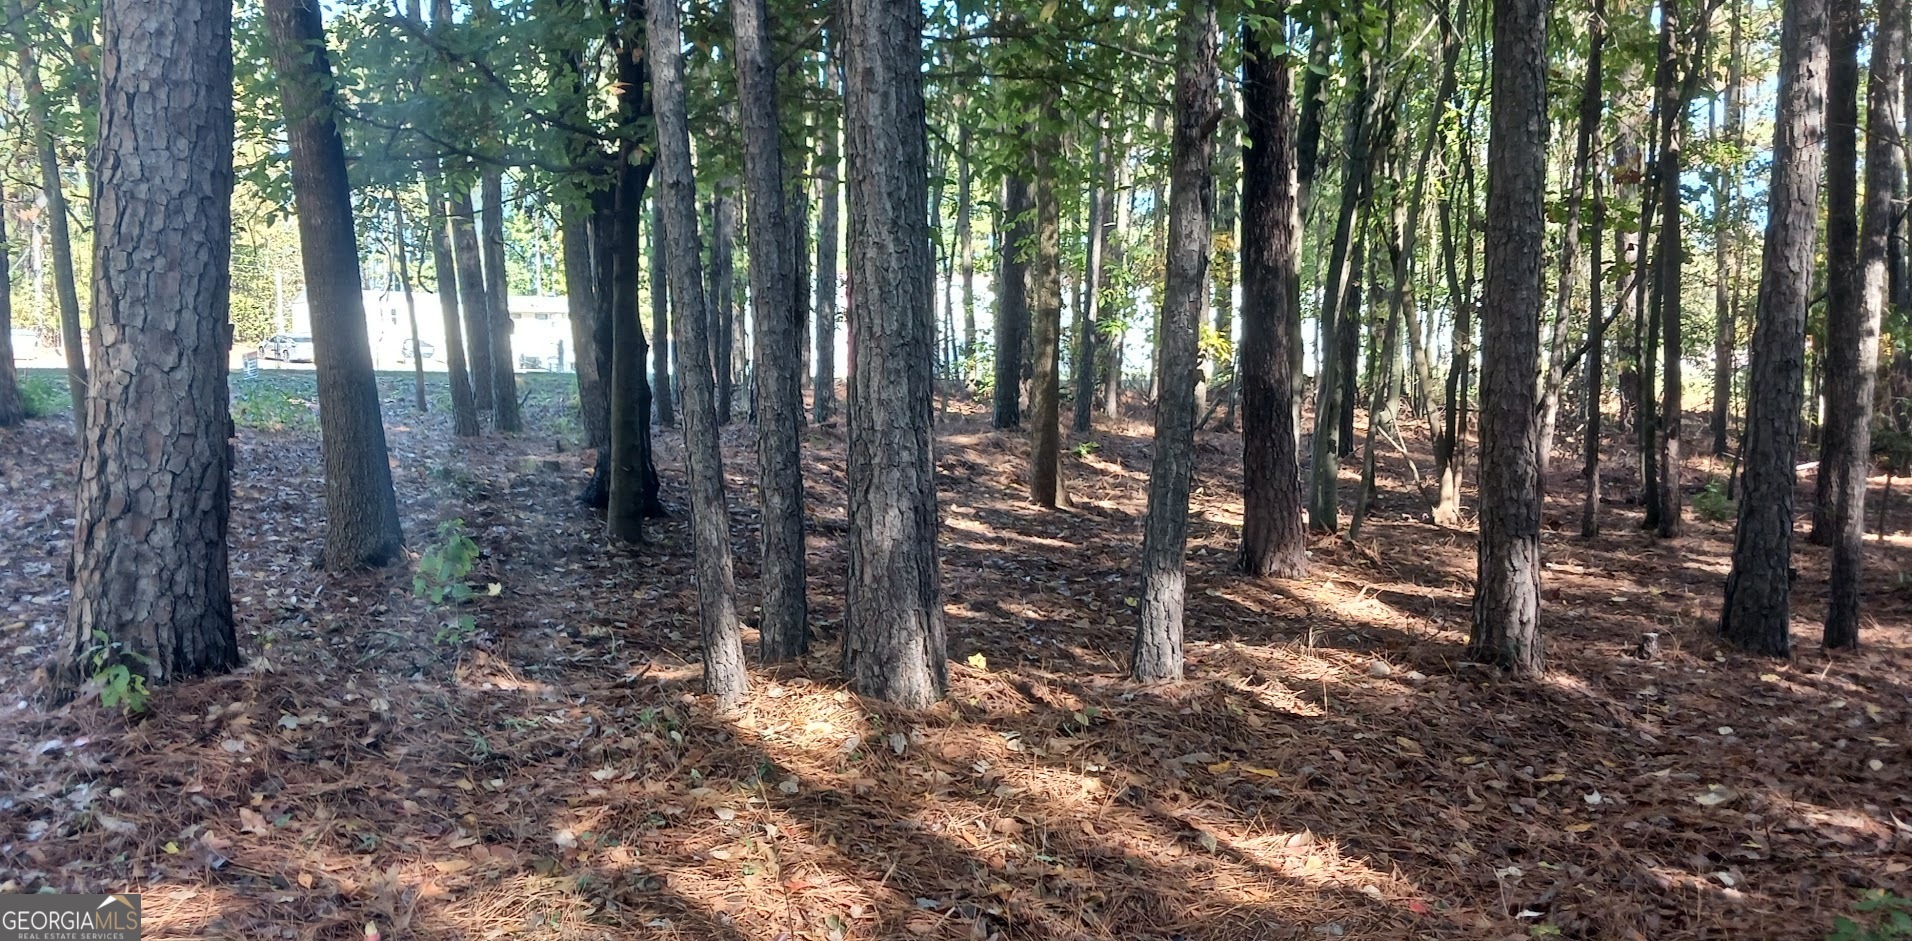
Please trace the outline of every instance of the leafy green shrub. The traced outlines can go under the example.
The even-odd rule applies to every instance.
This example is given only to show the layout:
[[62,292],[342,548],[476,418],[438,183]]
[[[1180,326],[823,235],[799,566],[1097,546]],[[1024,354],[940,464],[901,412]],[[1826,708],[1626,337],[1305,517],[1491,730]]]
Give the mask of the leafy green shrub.
[[1702,492],[1694,496],[1692,503],[1696,514],[1702,519],[1712,522],[1725,522],[1736,518],[1736,503],[1726,496],[1724,485],[1718,478],[1709,480]]
[[151,665],[152,660],[139,653],[125,648],[123,643],[112,641],[104,631],[94,630],[92,637],[94,645],[88,656],[94,669],[89,682],[99,690],[102,706],[109,709],[117,709],[127,716],[143,712],[149,699],[149,691],[143,675],[133,672],[126,662],[128,659]]
[[[478,546],[470,536],[461,518],[440,523],[437,531],[439,542],[421,554],[414,572],[414,594],[435,606],[454,606],[470,600],[474,594],[465,580],[479,556]],[[434,641],[441,644],[457,645],[469,640],[476,631],[476,619],[470,614],[458,614],[449,619],[435,635]]]
[[1854,911],[1864,918],[1863,922],[1843,916],[1835,919],[1833,933],[1828,936],[1827,941],[1904,941],[1912,938],[1912,899],[1902,898],[1883,889],[1867,890],[1853,907]]
[[21,376],[18,387],[26,413],[30,418],[43,418],[68,412],[72,406],[69,388],[47,376]]

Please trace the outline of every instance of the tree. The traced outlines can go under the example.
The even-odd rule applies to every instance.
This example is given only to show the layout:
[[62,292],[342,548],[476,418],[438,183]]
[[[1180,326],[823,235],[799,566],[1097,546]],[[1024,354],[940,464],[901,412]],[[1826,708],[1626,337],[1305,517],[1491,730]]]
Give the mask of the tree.
[[1161,395],[1158,403],[1142,554],[1143,584],[1139,625],[1132,654],[1131,675],[1139,682],[1179,680],[1183,674],[1184,561],[1195,420],[1195,386],[1199,369],[1198,330],[1202,321],[1212,236],[1210,217],[1214,138],[1219,116],[1218,26],[1213,0],[1183,0],[1174,100],[1175,110],[1171,164],[1167,274],[1161,336]]
[[[1036,504],[1051,508],[1068,505],[1061,477],[1060,360],[1063,291],[1060,249],[1061,208],[1058,197],[1057,169],[1051,148],[1034,148],[1034,230],[1027,276],[1030,289],[1031,390],[1030,395],[1031,498]],[[1052,126],[1060,121],[1054,90],[1047,92],[1042,108],[1043,124]]]
[[103,0],[99,22],[103,48],[95,181],[94,286],[99,382],[88,398],[76,510],[72,593],[63,641],[53,671],[54,697],[68,699],[104,664],[122,665],[151,684],[232,668],[240,659],[233,627],[227,547],[232,423],[228,408],[227,367],[233,132],[231,5],[223,0]]
[[[4,212],[0,212],[0,427],[8,427],[20,424],[28,416],[19,390],[12,338],[12,284],[7,249]],[[0,206],[5,204],[4,192],[0,191]]]
[[748,679],[735,607],[735,592],[710,348],[699,260],[701,252],[691,160],[683,65],[683,42],[676,0],[646,2],[653,111],[657,125],[658,169],[657,205],[663,214],[669,289],[673,295],[686,446],[691,480],[692,516],[706,689],[727,709],[748,693]]
[[601,351],[600,369],[611,374],[610,448],[600,454],[598,479],[605,479],[606,531],[613,540],[636,542],[643,539],[643,518],[660,514],[650,440],[651,391],[647,375],[648,348],[639,313],[640,276],[639,227],[655,153],[639,129],[653,122],[655,93],[645,48],[635,41],[636,27],[650,17],[640,0],[625,0],[624,42],[618,49],[616,70],[620,151],[605,213],[597,228],[602,237],[599,268],[601,279],[597,347]]
[[1538,372],[1546,159],[1546,0],[1494,0],[1492,72],[1481,363],[1480,530],[1470,653],[1515,675],[1538,674],[1544,667],[1539,621],[1540,523],[1535,376]]
[[464,337],[469,351],[468,360],[476,407],[480,411],[495,410],[497,388],[491,320],[491,295],[483,273],[482,250],[475,222],[476,218],[467,184],[455,184],[449,192],[449,215],[461,307],[464,318]]
[[825,93],[830,102],[820,109],[819,198],[816,275],[815,332],[816,353],[813,392],[814,420],[819,426],[831,421],[835,410],[835,353],[838,313],[839,174],[839,146],[840,130],[837,109],[829,106],[839,101],[841,84],[835,67],[826,63]]
[[1828,8],[1826,0],[1786,0],[1782,20],[1772,164],[1762,268],[1757,300],[1738,513],[1732,567],[1726,581],[1720,631],[1729,644],[1756,653],[1784,657],[1790,650],[1789,623],[1795,465],[1802,400],[1806,308],[1812,289],[1822,143],[1826,129],[1825,88],[1828,53]]
[[1887,299],[1890,228],[1893,224],[1895,179],[1901,132],[1894,118],[1903,113],[1902,83],[1905,72],[1906,32],[1905,7],[1901,0],[1879,0],[1869,73],[1866,140],[1864,212],[1859,233],[1861,297],[1855,316],[1828,320],[1829,352],[1840,351],[1840,360],[1852,366],[1846,373],[1828,369],[1828,416],[1843,416],[1839,425],[1828,421],[1827,440],[1833,443],[1831,468],[1822,465],[1821,477],[1830,477],[1833,503],[1833,546],[1828,611],[1823,638],[1825,648],[1857,647],[1859,640],[1860,581],[1863,569],[1864,512],[1871,461],[1871,429],[1882,320]]
[[733,181],[725,180],[718,183],[718,191],[710,202],[711,225],[713,242],[710,252],[708,298],[713,315],[711,322],[711,354],[716,372],[715,400],[719,425],[728,424],[734,416],[736,346],[733,331],[736,315],[734,311],[734,246],[736,231],[736,213]]
[[345,152],[336,123],[332,71],[319,7],[314,0],[269,0],[266,9],[272,52],[290,143],[294,193],[308,295],[311,300],[313,345],[319,398],[327,523],[323,560],[328,570],[384,565],[398,558],[403,543],[367,330]]
[[434,159],[427,163],[425,187],[428,204],[428,220],[432,234],[433,263],[443,323],[447,366],[454,416],[454,435],[460,437],[477,437],[480,433],[476,405],[466,358],[460,314],[459,283],[451,244],[438,160]]
[[401,193],[395,188],[392,193],[394,230],[392,247],[399,271],[399,278],[406,305],[414,370],[414,406],[421,414],[430,410],[425,388],[424,363],[424,350],[420,335],[406,240],[406,232]]
[[509,288],[505,257],[504,218],[501,171],[493,167],[483,172],[481,180],[484,272],[489,326],[490,359],[492,363],[495,413],[494,424],[500,432],[515,433],[523,430],[516,390],[514,357],[511,344],[512,324],[509,308]]
[[947,655],[937,543],[938,513],[931,443],[933,380],[933,256],[927,224],[928,150],[922,70],[923,6],[915,0],[844,0],[838,9],[843,32],[846,144],[849,173],[852,368],[849,383],[849,565],[843,650],[844,672],[855,692],[915,709],[929,706],[946,694]]
[[18,66],[25,88],[27,128],[32,137],[46,205],[56,298],[59,310],[75,428],[83,432],[89,379],[76,285],[68,208],[55,139],[35,48],[36,40],[30,36],[20,0],[7,0],[3,7],[18,47]]
[[1241,240],[1242,332],[1239,369],[1244,471],[1241,568],[1251,576],[1299,577],[1306,568],[1306,543],[1294,424],[1289,322],[1299,304],[1299,261],[1301,233],[1291,54],[1273,52],[1272,22],[1257,27],[1254,16],[1243,16],[1243,106],[1246,134],[1242,160]]
[[803,406],[799,295],[795,258],[798,247],[786,191],[776,79],[765,0],[730,0],[744,141],[748,223],[753,242],[749,257],[757,356],[756,392],[762,529],[760,655],[767,663],[801,658],[809,646],[800,439]]
[[658,424],[668,426],[675,425],[675,412],[671,378],[672,345],[670,340],[668,270],[663,232],[663,213],[654,196],[650,242],[650,284],[652,327],[652,387]]
[[1825,426],[1822,430],[1809,540],[1817,545],[1832,545],[1836,537],[1834,495],[1841,450],[1853,441],[1852,411],[1834,406],[1851,404],[1851,388],[1857,380],[1864,284],[1859,231],[1858,187],[1859,49],[1864,37],[1860,0],[1830,0],[1828,7],[1829,51],[1825,110],[1826,292],[1827,343],[1823,360],[1826,389]]
[[[1095,185],[1087,195],[1089,203],[1087,225],[1083,300],[1077,311],[1077,338],[1073,378],[1074,392],[1072,430],[1079,434],[1090,432],[1092,425],[1092,410],[1096,392],[1097,339],[1103,311],[1102,296],[1107,287],[1106,262],[1110,228],[1114,169],[1106,114],[1096,119],[1096,136],[1091,164],[1098,176]],[[964,272],[966,314],[973,321],[973,272],[969,257],[966,205],[960,222]]]
[[993,389],[994,425],[997,429],[1019,428],[1022,422],[1021,399],[1024,348],[1031,329],[1031,313],[1028,298],[1028,266],[1024,244],[1031,234],[1030,216],[1033,209],[1028,180],[1021,175],[1012,173],[1006,179],[999,224],[999,271],[995,334],[995,376]]

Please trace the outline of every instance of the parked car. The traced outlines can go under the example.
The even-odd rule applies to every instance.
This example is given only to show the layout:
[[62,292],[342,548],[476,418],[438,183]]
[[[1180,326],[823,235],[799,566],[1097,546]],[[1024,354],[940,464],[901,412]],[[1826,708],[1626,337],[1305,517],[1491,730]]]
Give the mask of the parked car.
[[[419,340],[416,345],[422,360],[431,360],[435,358],[436,349],[434,344],[429,341]],[[407,338],[402,341],[400,360],[409,363],[414,357],[414,340]]]
[[260,347],[261,358],[289,362],[311,362],[315,359],[312,338],[308,335],[281,334],[268,337]]

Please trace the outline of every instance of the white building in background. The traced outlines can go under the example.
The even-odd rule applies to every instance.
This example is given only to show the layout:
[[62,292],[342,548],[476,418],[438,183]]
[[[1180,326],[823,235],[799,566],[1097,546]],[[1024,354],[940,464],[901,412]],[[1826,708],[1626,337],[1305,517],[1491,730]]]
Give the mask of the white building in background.
[[[513,325],[511,342],[518,370],[570,371],[574,369],[573,338],[566,296],[512,296],[508,302]],[[362,295],[375,368],[382,370],[407,370],[413,368],[408,352],[412,335],[405,294],[402,290],[366,290]],[[446,370],[444,322],[437,294],[415,290],[410,297],[416,310],[419,338],[426,348],[424,363],[427,370]],[[302,291],[292,304],[292,335],[310,336],[311,312],[307,295]]]

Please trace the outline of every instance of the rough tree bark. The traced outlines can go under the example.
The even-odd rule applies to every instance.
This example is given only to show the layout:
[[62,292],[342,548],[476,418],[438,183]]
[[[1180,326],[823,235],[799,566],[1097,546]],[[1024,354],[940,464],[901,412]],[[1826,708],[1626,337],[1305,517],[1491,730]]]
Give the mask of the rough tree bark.
[[1756,653],[1783,656],[1790,651],[1789,630],[1795,460],[1799,437],[1806,312],[1813,281],[1828,57],[1828,0],[1787,0],[1782,19],[1773,156],[1742,460],[1742,483],[1731,571],[1726,582],[1720,629],[1728,643]]
[[1591,181],[1593,202],[1590,250],[1587,356],[1585,368],[1584,396],[1586,423],[1584,442],[1584,495],[1580,534],[1587,539],[1599,534],[1599,506],[1601,498],[1601,458],[1603,409],[1605,324],[1602,298],[1604,283],[1603,255],[1606,205],[1599,172],[1595,172]]
[[100,16],[101,88],[95,170],[94,286],[99,384],[89,399],[79,470],[72,586],[65,637],[52,672],[54,698],[69,699],[93,673],[96,652],[155,683],[231,668],[240,662],[232,616],[227,546],[232,428],[227,381],[233,120],[231,4],[222,0],[103,0]]
[[564,273],[573,345],[573,358],[579,391],[580,412],[587,448],[604,448],[609,442],[609,402],[605,377],[599,370],[594,327],[595,309],[601,300],[596,296],[596,279],[593,270],[593,254],[589,207],[567,202],[562,205],[560,223]]
[[719,426],[729,424],[734,414],[735,382],[734,361],[736,354],[733,326],[736,315],[733,305],[735,276],[733,271],[736,213],[732,181],[721,181],[709,205],[712,234],[707,301],[710,305],[710,353],[715,373],[715,401]]
[[1032,231],[1029,217],[1032,204],[1028,180],[1013,172],[1007,177],[1000,221],[999,272],[995,332],[994,427],[998,429],[1021,428],[1021,389],[1024,347],[1029,335],[1031,315],[1028,297],[1028,267],[1024,246]]
[[[1034,235],[1028,279],[1030,286],[1031,391],[1030,395],[1031,499],[1039,505],[1051,508],[1068,505],[1061,478],[1060,379],[1060,357],[1063,292],[1060,247],[1061,209],[1058,197],[1057,167],[1051,148],[1039,145],[1034,152]],[[1053,90],[1043,105],[1044,123],[1054,127],[1060,118]]]
[[451,230],[470,375],[476,408],[482,412],[494,409],[497,372],[493,363],[489,290],[484,277],[481,247],[468,185],[460,184],[452,187],[448,198]]
[[1219,117],[1218,28],[1213,0],[1185,0],[1182,7],[1174,99],[1175,115],[1171,151],[1167,275],[1160,341],[1160,389],[1149,481],[1148,507],[1142,550],[1143,587],[1138,628],[1132,653],[1131,674],[1140,683],[1180,680],[1184,674],[1183,629],[1188,502],[1192,473],[1199,330],[1202,319],[1212,239],[1210,217],[1214,138]]
[[1538,369],[1546,165],[1546,0],[1494,0],[1493,45],[1483,307],[1480,442],[1480,534],[1470,654],[1520,676],[1539,674],[1544,665],[1539,620],[1540,559],[1536,387]]
[[1861,296],[1857,315],[1843,321],[1828,319],[1829,347],[1851,366],[1850,374],[1830,373],[1827,414],[1845,416],[1836,441],[1831,427],[1827,439],[1833,443],[1830,471],[1822,464],[1821,477],[1830,477],[1833,506],[1833,545],[1828,610],[1822,641],[1827,649],[1858,646],[1867,487],[1871,464],[1871,427],[1883,312],[1886,304],[1889,231],[1893,223],[1893,182],[1897,172],[1896,152],[1901,144],[1897,119],[1902,107],[1901,86],[1906,46],[1905,6],[1901,0],[1878,0],[1878,26],[1873,36],[1868,91],[1864,211],[1859,235]]
[[428,160],[426,171],[426,198],[428,202],[428,220],[432,233],[433,263],[444,329],[445,351],[454,417],[454,435],[458,437],[475,437],[481,433],[466,357],[460,314],[460,297],[456,267],[449,232],[438,160]]
[[1835,400],[1850,398],[1846,387],[1857,378],[1859,345],[1856,330],[1861,317],[1863,265],[1859,241],[1857,126],[1858,122],[1859,48],[1864,39],[1860,0],[1830,0],[1828,5],[1829,63],[1826,92],[1825,137],[1826,268],[1825,287],[1828,344],[1821,354],[1825,378],[1824,427],[1821,433],[1809,538],[1814,545],[1831,546],[1834,541],[1834,464],[1838,459],[1837,451],[1852,438],[1851,411],[1832,407]]
[[504,208],[502,198],[502,172],[495,168],[489,168],[482,174],[481,191],[483,202],[483,254],[495,407],[494,425],[499,432],[516,433],[523,429],[516,389],[514,356],[511,341],[513,327],[509,309],[509,284],[504,244]]
[[398,557],[403,540],[392,481],[364,309],[346,156],[336,123],[331,69],[320,12],[315,0],[270,0],[266,8],[274,64],[290,143],[293,188],[307,290],[311,304],[327,524],[323,553],[324,567],[335,570],[387,564]]
[[658,204],[664,215],[669,288],[673,294],[687,454],[690,473],[697,582],[707,691],[726,709],[737,704],[748,691],[748,681],[735,605],[735,591],[710,349],[707,312],[700,272],[701,241],[698,231],[685,96],[681,29],[675,0],[647,2],[649,56],[654,70],[652,89],[658,148]]
[[809,646],[800,436],[803,414],[799,295],[795,263],[796,239],[786,190],[774,59],[765,0],[730,0],[745,152],[748,224],[751,237],[749,260],[755,330],[758,451],[762,513],[760,582],[761,588],[760,657],[768,663],[800,658]]
[[1240,407],[1243,433],[1244,517],[1240,566],[1250,575],[1298,578],[1306,568],[1306,542],[1294,425],[1289,322],[1299,304],[1299,258],[1301,239],[1291,55],[1274,55],[1269,38],[1243,18],[1243,113],[1246,135],[1242,163],[1241,277],[1243,286]]
[[607,534],[616,541],[635,542],[643,538],[643,518],[663,515],[650,438],[651,389],[647,372],[649,350],[639,313],[641,258],[639,230],[653,163],[642,128],[652,122],[652,89],[647,53],[628,26],[647,19],[641,0],[626,0],[623,15],[627,23],[617,55],[618,119],[624,131],[613,189],[602,195],[599,238],[600,307],[596,324],[600,372],[610,374],[610,447],[599,452],[596,494],[587,488],[586,498],[603,495]]
[[936,540],[938,517],[931,438],[933,381],[932,252],[927,224],[927,144],[921,46],[924,12],[917,0],[845,0],[837,9],[842,20],[850,216],[850,276],[856,299],[850,320],[852,361],[849,389],[849,570],[843,650],[844,672],[855,692],[916,709],[941,699],[947,687],[947,651]]
[[[831,421],[834,415],[836,394],[835,355],[838,313],[838,262],[840,186],[839,181],[839,123],[836,111],[826,108],[820,119],[821,129],[818,235],[817,245],[815,323],[816,349],[816,373],[813,385],[813,416],[818,426]],[[835,98],[838,84],[836,68],[825,66],[831,97]]]

